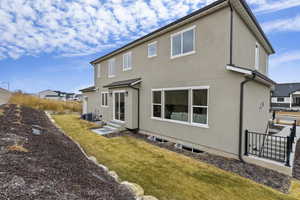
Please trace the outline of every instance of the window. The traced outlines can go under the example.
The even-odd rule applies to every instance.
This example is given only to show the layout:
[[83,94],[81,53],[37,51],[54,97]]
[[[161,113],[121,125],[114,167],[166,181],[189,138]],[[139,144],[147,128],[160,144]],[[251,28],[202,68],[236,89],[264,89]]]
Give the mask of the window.
[[195,26],[194,26],[190,28],[182,31],[178,33],[171,35],[171,58],[190,54],[195,52]]
[[123,55],[123,71],[126,71],[132,69],[132,54],[133,53],[129,52]]
[[113,58],[114,59],[110,59],[108,62],[108,77],[110,78],[115,77],[115,70],[116,72],[115,67],[115,59]]
[[260,57],[259,59],[260,53],[260,49],[258,48],[260,48],[258,43],[256,43],[255,50],[255,69],[258,70],[259,68],[259,61]]
[[104,107],[108,107],[108,92],[102,92],[101,95],[101,106]]
[[208,109],[208,89],[193,89],[192,92],[192,123],[207,124],[208,117],[207,113]]
[[202,87],[194,87],[176,88],[156,89],[152,90],[152,117],[155,119],[180,123],[191,125],[204,127],[208,128],[208,94],[209,86],[204,86]]
[[157,56],[157,43],[155,40],[155,42],[148,44],[148,58],[154,57]]
[[278,97],[277,100],[277,102],[284,102],[284,98],[282,97]]
[[165,96],[164,100],[165,98],[164,104],[165,102],[164,108],[164,112],[165,114],[164,118],[167,119],[181,121],[188,122],[188,92],[190,91],[186,90],[176,90],[172,91],[165,91],[164,96]]
[[162,91],[153,91],[152,96],[152,116],[154,117],[161,118],[162,116]]
[[100,64],[95,65],[97,66],[96,71],[97,69],[97,78],[100,78],[101,77],[101,73],[100,68],[101,68]]

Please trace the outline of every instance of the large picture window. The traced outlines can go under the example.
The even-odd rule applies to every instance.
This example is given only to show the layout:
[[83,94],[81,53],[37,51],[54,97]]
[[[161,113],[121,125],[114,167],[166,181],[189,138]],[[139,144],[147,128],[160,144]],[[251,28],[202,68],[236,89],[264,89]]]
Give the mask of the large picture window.
[[195,28],[193,25],[193,27],[171,35],[171,58],[190,54],[194,52],[195,52]]
[[152,117],[156,119],[187,124],[205,127],[208,127],[208,94],[209,86],[200,86],[198,87],[170,88],[160,89],[156,89],[152,90]]
[[181,121],[188,122],[188,105],[189,107],[188,98],[189,100],[188,95],[189,91],[187,90],[176,90],[172,91],[165,91],[164,96],[165,97],[164,106],[165,119],[176,120]]

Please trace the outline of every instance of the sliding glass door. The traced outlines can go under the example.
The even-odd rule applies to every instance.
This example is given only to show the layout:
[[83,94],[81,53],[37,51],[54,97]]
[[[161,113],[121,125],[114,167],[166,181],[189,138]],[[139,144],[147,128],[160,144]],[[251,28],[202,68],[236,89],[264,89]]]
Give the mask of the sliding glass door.
[[123,121],[125,121],[125,92],[114,92],[114,111],[113,116],[114,114],[114,120]]

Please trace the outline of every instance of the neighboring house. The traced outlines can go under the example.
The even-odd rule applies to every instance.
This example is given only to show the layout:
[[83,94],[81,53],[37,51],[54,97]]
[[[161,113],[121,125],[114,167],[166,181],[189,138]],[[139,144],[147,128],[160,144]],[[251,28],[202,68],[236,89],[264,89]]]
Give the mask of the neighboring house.
[[77,94],[73,93],[69,93],[58,91],[49,90],[46,90],[39,92],[37,96],[40,98],[55,100],[67,101],[71,101],[75,100],[75,95]]
[[176,143],[235,158],[242,157],[244,149],[244,131],[247,129],[258,132],[265,133],[270,114],[270,92],[275,83],[268,76],[268,63],[269,55],[275,52],[249,8],[243,0],[219,0],[193,13],[155,31],[91,62],[94,68],[94,86],[81,90],[84,96],[83,113],[94,113],[99,112],[103,120],[110,124],[105,128],[113,130],[117,127],[123,126],[128,129],[137,129],[142,133],[163,138]]
[[5,104],[8,102],[11,95],[11,94],[8,90],[1,88],[0,89],[0,105]]
[[272,93],[272,97],[271,101],[272,105],[272,108],[277,109],[275,108],[284,109],[300,109],[300,83],[281,83],[283,84],[278,84],[275,86],[275,90]]

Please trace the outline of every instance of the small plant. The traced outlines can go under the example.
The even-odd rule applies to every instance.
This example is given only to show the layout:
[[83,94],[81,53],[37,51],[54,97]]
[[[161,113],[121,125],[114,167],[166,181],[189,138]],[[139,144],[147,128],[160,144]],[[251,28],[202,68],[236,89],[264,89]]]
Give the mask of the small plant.
[[12,145],[14,146],[10,146],[6,148],[10,151],[25,152],[25,153],[29,152],[27,149],[22,146],[18,145]]
[[2,109],[0,109],[0,117],[4,115],[4,110]]

